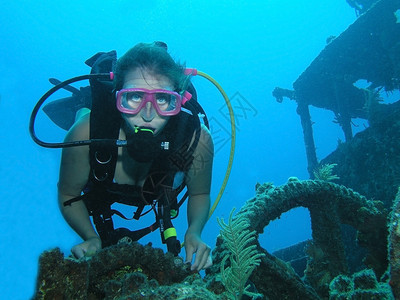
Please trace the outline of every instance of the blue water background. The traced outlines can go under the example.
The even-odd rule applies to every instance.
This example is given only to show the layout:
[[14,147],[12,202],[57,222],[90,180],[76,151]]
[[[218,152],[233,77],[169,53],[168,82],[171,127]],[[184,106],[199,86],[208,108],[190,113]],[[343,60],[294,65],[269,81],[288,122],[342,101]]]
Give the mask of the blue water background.
[[[54,77],[62,80],[90,72],[84,61],[97,52],[115,50],[121,55],[138,42],[165,41],[174,57],[213,76],[223,87],[231,99],[236,113],[237,129],[236,151],[230,180],[219,205],[203,232],[203,239],[213,247],[220,228],[216,224],[216,216],[227,219],[232,207],[240,208],[254,193],[255,184],[269,181],[277,185],[284,184],[290,176],[307,179],[306,158],[301,125],[294,102],[286,100],[281,104],[277,103],[271,94],[274,87],[292,88],[292,84],[324,47],[328,36],[341,34],[355,19],[355,13],[344,0],[302,1],[296,0],[234,1],[131,1],[126,0],[106,1],[10,1],[2,3],[0,19],[0,67],[2,74],[0,85],[0,157],[1,161],[0,202],[1,245],[0,253],[1,299],[26,299],[33,296],[39,253],[59,246],[64,253],[81,240],[64,222],[55,199],[60,151],[40,148],[29,137],[28,124],[31,111],[40,96],[51,87],[48,78]],[[216,150],[212,190],[212,199],[216,198],[226,170],[230,147],[229,123],[223,98],[211,84],[202,78],[195,78],[194,82],[201,102],[214,126]],[[266,250],[273,251],[311,237],[309,217],[306,210],[296,209],[269,225],[260,239]],[[336,147],[338,139],[343,140],[343,133],[333,121],[332,112],[311,108],[318,159],[322,159]],[[39,119],[38,130],[40,137],[60,142],[65,133],[41,115]],[[181,240],[186,228],[185,209],[175,223]],[[159,233],[155,232],[142,241],[161,247]],[[360,122],[358,130],[367,122]]]

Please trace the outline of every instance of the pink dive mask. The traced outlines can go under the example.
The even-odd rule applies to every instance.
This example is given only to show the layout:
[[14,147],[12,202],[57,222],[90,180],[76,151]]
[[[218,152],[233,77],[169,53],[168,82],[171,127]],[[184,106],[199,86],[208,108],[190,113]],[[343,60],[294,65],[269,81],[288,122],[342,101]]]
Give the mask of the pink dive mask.
[[126,89],[122,89],[116,93],[116,102],[117,108],[120,112],[128,114],[136,114],[140,112],[142,108],[144,108],[147,103],[150,102],[160,116],[172,116],[178,114],[181,110],[181,106],[185,104],[190,99],[192,95],[186,91],[181,95],[172,91],[161,89],[150,90],[141,88],[130,88]]

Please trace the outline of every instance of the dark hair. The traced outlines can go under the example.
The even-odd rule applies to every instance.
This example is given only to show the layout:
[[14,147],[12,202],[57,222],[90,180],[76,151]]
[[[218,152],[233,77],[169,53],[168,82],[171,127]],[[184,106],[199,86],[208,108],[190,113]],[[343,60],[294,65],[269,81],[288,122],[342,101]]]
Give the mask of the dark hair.
[[156,42],[152,43],[140,43],[129,50],[117,61],[116,68],[114,74],[115,77],[114,82],[114,88],[118,90],[122,89],[126,73],[131,71],[134,69],[140,69],[145,70],[155,75],[161,75],[167,77],[173,84],[174,90],[180,92],[186,89],[187,81],[187,76],[184,75],[184,65],[174,61],[174,60],[167,51],[166,44],[161,42]]

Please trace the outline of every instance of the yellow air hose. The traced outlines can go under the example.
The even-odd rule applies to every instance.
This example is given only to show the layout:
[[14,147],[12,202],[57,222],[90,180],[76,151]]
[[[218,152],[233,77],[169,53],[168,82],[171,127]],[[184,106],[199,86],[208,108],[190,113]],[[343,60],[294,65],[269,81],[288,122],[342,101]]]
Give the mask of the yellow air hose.
[[209,75],[201,71],[197,71],[197,74],[205,78],[215,85],[215,86],[223,96],[228,108],[230,117],[231,129],[231,143],[230,154],[227,168],[223,182],[216,199],[211,208],[209,214],[208,219],[210,219],[220,200],[225,189],[230,175],[234,157],[236,133],[235,132],[235,122],[233,109],[231,105],[230,101],[227,95],[219,83],[213,78]]
[[[227,105],[229,111],[231,127],[231,144],[230,153],[227,170],[226,171],[223,182],[220,189],[216,199],[213,204],[210,210],[209,215],[207,220],[210,219],[218,204],[222,196],[225,189],[231,172],[234,157],[235,145],[236,135],[235,124],[234,113],[229,99],[227,95],[219,83],[213,78],[209,75],[201,71],[197,70],[197,74],[195,74],[205,78],[211,82],[219,91],[222,95]],[[181,248],[185,247],[184,246],[184,242],[181,243]]]

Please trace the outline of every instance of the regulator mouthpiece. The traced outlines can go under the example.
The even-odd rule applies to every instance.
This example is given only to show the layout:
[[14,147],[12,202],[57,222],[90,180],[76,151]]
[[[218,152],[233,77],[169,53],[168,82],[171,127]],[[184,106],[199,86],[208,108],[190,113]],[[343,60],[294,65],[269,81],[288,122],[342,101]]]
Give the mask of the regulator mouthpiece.
[[128,144],[127,149],[129,154],[135,161],[142,162],[150,162],[160,154],[161,150],[161,142],[159,138],[154,135],[154,129],[146,127],[135,127],[133,131],[131,129],[126,133],[127,135]]

